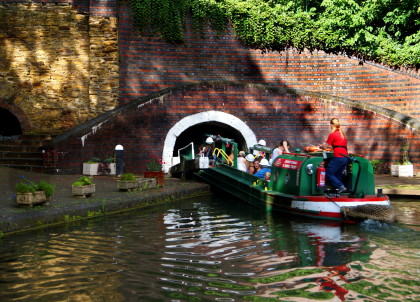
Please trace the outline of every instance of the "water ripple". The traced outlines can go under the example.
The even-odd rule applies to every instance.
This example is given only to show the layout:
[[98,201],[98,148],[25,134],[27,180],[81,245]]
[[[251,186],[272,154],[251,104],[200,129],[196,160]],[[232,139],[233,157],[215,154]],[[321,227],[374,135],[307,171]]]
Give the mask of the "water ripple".
[[[156,209],[152,211],[127,214],[4,238],[0,246],[0,301],[230,301],[243,301],[248,295],[257,298],[296,301],[304,299],[309,300],[361,297],[365,300],[381,300],[380,292],[386,291],[391,299],[397,301],[415,301],[419,295],[417,279],[419,251],[413,241],[419,238],[417,232],[408,232],[399,226],[368,223],[352,227],[324,223],[282,219],[278,221],[264,214],[260,215],[252,208],[234,206],[225,201],[216,205],[210,201],[195,200],[172,208]],[[367,283],[367,289],[357,293],[359,280]],[[376,291],[378,284],[393,284]]]

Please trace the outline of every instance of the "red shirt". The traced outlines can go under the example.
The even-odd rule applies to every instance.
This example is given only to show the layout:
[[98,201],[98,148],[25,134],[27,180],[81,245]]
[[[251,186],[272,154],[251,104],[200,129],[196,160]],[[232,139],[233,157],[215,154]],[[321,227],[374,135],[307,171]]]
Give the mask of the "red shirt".
[[[343,147],[343,146],[347,147],[347,140],[346,138],[341,136],[339,129],[336,129],[334,132],[330,133],[326,142],[328,144],[332,146],[333,147],[333,151],[334,157],[346,157],[342,155],[340,154],[348,155],[347,149]],[[342,147],[335,147],[337,146],[341,146]]]

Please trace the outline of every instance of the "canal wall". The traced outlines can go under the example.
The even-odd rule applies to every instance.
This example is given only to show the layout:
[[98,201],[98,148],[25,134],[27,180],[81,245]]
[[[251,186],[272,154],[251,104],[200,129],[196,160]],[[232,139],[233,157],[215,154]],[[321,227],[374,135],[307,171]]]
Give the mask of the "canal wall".
[[260,139],[265,139],[268,146],[273,146],[282,139],[289,139],[293,148],[302,148],[313,144],[317,145],[325,142],[330,130],[329,123],[330,117],[339,117],[349,142],[349,152],[363,155],[370,159],[380,159],[390,162],[398,161],[401,155],[400,150],[404,138],[409,140],[409,157],[416,166],[420,161],[419,125],[416,120],[396,112],[365,103],[313,92],[273,87],[265,85],[222,82],[212,82],[194,83],[174,88],[169,88],[125,104],[60,136],[53,139],[54,149],[66,156],[57,165],[64,171],[81,172],[81,163],[90,158],[112,153],[115,146],[120,143],[124,148],[125,170],[132,172],[143,172],[146,168],[146,162],[153,157],[160,157],[169,167],[176,154],[176,140],[199,143],[203,136],[194,137],[194,132],[188,132],[190,128],[201,127],[202,132],[213,134],[231,133],[240,138],[240,147],[250,147]]
[[116,1],[107,1],[107,15],[102,15],[94,6],[95,1],[2,1],[0,3],[0,107],[10,111],[19,121],[24,134],[33,133],[59,134],[118,106],[119,86],[119,75],[117,18],[109,10],[116,5]]
[[264,52],[244,47],[230,28],[220,35],[207,28],[203,38],[186,27],[184,44],[169,44],[158,37],[142,36],[133,28],[130,11],[124,1],[90,0],[44,0],[22,1],[0,0],[0,107],[9,111],[19,119],[24,133],[44,133],[58,135],[48,149],[60,154],[52,165],[56,170],[80,172],[82,161],[111,154],[116,143],[125,146],[127,168],[133,171],[145,170],[145,161],[155,152],[171,165],[174,152],[175,141],[187,133],[189,128],[208,125],[208,131],[228,129],[249,143],[264,137],[272,146],[282,138],[288,138],[295,147],[323,142],[327,134],[326,125],[331,116],[339,116],[346,129],[353,152],[363,154],[373,159],[383,159],[391,163],[399,159],[402,142],[409,141],[409,156],[416,166],[420,163],[418,139],[418,104],[420,100],[420,77],[418,71],[395,69],[337,54],[330,54],[320,51],[299,51],[292,49],[280,52]]
[[84,122],[118,106],[160,90],[193,82],[212,81],[229,81],[260,84],[319,92],[372,104],[418,119],[420,114],[416,106],[420,101],[420,77],[418,71],[395,69],[337,54],[327,54],[321,51],[298,51],[292,48],[282,52],[265,52],[244,47],[231,29],[219,35],[210,29],[205,30],[204,38],[191,30],[187,23],[184,44],[170,44],[157,37],[142,36],[133,28],[130,10],[124,1],[86,0],[0,0],[0,107],[11,111],[21,122],[24,132],[55,134],[60,134]]

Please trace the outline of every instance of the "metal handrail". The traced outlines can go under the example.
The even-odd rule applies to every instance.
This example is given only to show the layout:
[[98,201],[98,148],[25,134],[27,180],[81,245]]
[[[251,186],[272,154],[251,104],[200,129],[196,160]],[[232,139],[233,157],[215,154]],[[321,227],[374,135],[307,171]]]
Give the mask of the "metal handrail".
[[233,162],[223,149],[217,148],[215,148],[213,152],[213,154],[214,156],[217,150],[218,152],[219,153],[215,156],[218,157],[221,153],[222,157],[227,161],[228,165],[229,163],[232,167],[234,164]]

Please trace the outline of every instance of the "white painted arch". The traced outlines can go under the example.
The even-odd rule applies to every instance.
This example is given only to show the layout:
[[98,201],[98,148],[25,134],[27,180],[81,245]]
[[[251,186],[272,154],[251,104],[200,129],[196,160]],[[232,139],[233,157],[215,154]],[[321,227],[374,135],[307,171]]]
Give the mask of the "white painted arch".
[[220,111],[205,111],[184,117],[173,126],[168,132],[165,139],[162,158],[165,163],[165,172],[167,173],[173,162],[173,154],[176,141],[179,136],[187,129],[195,125],[210,122],[216,122],[230,126],[240,132],[248,146],[252,146],[258,143],[254,133],[244,121],[231,114]]

